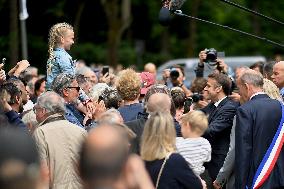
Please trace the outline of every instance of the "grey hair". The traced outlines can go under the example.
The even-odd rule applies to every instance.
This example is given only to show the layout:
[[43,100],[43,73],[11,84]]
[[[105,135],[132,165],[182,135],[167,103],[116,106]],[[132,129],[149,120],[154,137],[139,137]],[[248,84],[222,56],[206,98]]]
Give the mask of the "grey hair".
[[65,112],[64,99],[61,97],[56,93],[52,91],[48,91],[40,95],[37,102],[38,106],[39,106],[47,110],[48,113],[58,113],[64,115]]
[[101,115],[99,121],[102,122],[106,122],[117,123],[120,121],[116,118],[121,117],[123,119],[119,111],[113,108],[112,108],[108,110]]
[[103,83],[98,83],[92,87],[89,94],[91,99],[94,101],[97,101],[102,94],[105,90],[107,88],[109,88],[110,90],[110,88],[107,84]]
[[52,83],[51,88],[52,90],[58,94],[63,97],[63,90],[71,85],[71,84],[75,79],[75,75],[63,73],[60,74],[56,77]]
[[259,73],[253,70],[247,70],[249,71],[245,71],[240,77],[240,82],[244,84],[245,83],[250,84],[254,86],[262,89],[263,87],[264,82],[263,80],[263,76]]
[[38,123],[36,119],[36,113],[35,115],[34,111],[30,110],[29,112],[23,115],[22,120],[26,125],[29,123],[30,123],[34,126],[32,127],[37,127],[38,125]]
[[83,66],[83,67],[76,69],[76,75],[84,75],[88,72],[93,72],[92,69],[86,66]]

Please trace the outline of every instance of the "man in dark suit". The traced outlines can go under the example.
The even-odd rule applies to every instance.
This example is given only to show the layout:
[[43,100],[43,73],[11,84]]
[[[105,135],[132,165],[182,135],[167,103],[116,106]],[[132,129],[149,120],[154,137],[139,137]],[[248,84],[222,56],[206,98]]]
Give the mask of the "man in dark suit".
[[[244,189],[247,185],[250,189],[252,186],[254,177],[261,162],[268,149],[279,126],[282,115],[281,105],[280,105],[279,101],[271,99],[262,91],[263,83],[263,79],[262,75],[252,70],[247,70],[237,81],[237,83],[241,97],[245,103],[237,109],[236,120],[236,142],[235,181],[235,189]],[[267,179],[260,188],[265,189],[276,189],[284,187],[284,150],[282,149],[274,167]]]
[[212,147],[211,161],[205,165],[213,182],[215,180],[219,171],[222,166],[229,148],[230,138],[230,133],[233,122],[234,115],[239,104],[231,100],[227,97],[230,93],[231,89],[231,81],[229,77],[224,74],[213,73],[208,76],[207,86],[204,89],[205,93],[208,93],[208,96],[211,101],[212,102],[202,110],[207,114],[209,114],[208,120],[209,126],[203,136],[208,139]]

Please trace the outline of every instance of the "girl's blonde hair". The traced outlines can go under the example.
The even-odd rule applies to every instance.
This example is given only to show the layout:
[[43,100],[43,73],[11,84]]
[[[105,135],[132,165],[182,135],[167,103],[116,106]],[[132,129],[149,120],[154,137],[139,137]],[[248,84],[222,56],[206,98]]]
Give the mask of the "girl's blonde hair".
[[73,28],[70,24],[66,23],[58,23],[54,25],[53,25],[50,30],[49,33],[48,48],[49,58],[50,60],[54,58],[54,54],[53,50],[56,46],[59,42],[60,44],[60,39],[65,36],[67,30],[72,30],[73,32]]
[[168,154],[169,153],[176,151],[175,143],[176,137],[176,133],[174,124],[173,119],[170,113],[166,112],[156,112],[152,114],[151,115],[150,117],[147,121],[142,135],[141,148],[141,156],[143,160],[150,161],[156,160],[165,158]]
[[277,86],[271,81],[265,78],[263,80],[264,84],[263,85],[263,90],[270,98],[275,99],[281,101],[283,101],[282,96],[281,98],[280,92]]

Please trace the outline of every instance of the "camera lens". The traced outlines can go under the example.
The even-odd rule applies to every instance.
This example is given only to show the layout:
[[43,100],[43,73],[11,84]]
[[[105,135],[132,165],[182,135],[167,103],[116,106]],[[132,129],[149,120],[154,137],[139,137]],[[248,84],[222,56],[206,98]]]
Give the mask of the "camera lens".
[[171,79],[175,80],[179,77],[179,73],[176,69],[172,69],[170,72],[170,75]]
[[213,48],[208,49],[206,51],[207,57],[206,58],[206,62],[210,63],[211,62],[216,62],[217,56],[217,51]]

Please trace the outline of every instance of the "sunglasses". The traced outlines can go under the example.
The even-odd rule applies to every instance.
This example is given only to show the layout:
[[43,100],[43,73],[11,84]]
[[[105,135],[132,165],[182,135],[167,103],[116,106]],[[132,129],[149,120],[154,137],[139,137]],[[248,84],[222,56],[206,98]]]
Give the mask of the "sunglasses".
[[73,88],[77,90],[79,92],[80,91],[80,87],[79,86],[77,87],[73,87],[71,86],[66,88],[71,88],[72,89]]

